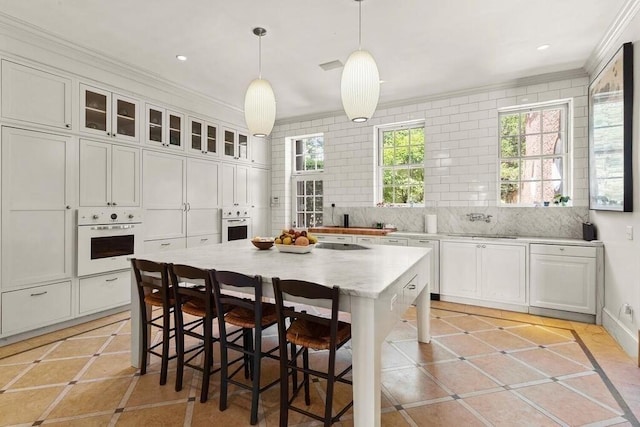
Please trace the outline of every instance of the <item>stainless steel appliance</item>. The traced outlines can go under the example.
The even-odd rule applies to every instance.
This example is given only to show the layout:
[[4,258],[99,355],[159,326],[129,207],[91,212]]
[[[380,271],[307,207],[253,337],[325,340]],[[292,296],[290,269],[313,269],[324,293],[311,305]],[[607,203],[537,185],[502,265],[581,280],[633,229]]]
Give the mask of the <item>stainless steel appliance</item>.
[[77,270],[78,276],[84,276],[129,268],[130,264],[127,258],[142,252],[143,245],[142,222],[142,210],[135,208],[89,208],[78,210],[77,231]]
[[222,243],[230,241],[250,238],[252,235],[252,222],[248,208],[228,207],[222,209]]

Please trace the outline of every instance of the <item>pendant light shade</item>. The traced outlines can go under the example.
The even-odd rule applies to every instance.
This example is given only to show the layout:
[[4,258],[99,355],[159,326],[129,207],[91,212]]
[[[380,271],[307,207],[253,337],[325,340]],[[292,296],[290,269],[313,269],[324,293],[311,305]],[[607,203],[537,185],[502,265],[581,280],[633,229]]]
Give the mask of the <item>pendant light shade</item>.
[[380,81],[378,69],[375,61],[371,54],[365,50],[361,50],[361,25],[362,19],[361,8],[362,0],[356,0],[359,4],[359,48],[350,55],[344,66],[341,79],[341,96],[344,109],[349,119],[355,122],[364,122],[371,118],[375,111],[379,99]]
[[276,106],[274,93],[270,83],[261,77],[261,37],[267,34],[264,28],[257,27],[253,29],[253,33],[259,38],[259,77],[251,82],[246,92],[244,108],[245,116],[245,120],[251,134],[257,137],[267,137],[271,132],[274,125],[276,113]]

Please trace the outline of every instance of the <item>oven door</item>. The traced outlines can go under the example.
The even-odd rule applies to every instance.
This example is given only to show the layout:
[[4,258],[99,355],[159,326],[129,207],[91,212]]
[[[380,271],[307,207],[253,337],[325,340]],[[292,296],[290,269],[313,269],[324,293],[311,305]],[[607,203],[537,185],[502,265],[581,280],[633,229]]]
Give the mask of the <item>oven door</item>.
[[247,239],[251,234],[251,218],[240,218],[236,219],[222,219],[222,243],[237,240]]
[[129,268],[130,264],[127,258],[142,251],[142,241],[141,224],[124,224],[122,225],[96,225],[78,226],[78,254],[77,261],[78,277]]

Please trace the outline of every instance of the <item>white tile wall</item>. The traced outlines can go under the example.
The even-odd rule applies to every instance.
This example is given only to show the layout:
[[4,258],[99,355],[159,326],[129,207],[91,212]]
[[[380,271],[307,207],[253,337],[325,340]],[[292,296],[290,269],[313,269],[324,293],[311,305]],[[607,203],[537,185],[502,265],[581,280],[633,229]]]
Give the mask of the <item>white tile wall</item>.
[[573,205],[580,207],[588,206],[587,151],[587,93],[588,77],[583,77],[510,88],[491,90],[397,107],[379,108],[368,122],[359,124],[350,122],[344,114],[318,119],[276,125],[271,135],[273,154],[273,195],[280,198],[280,206],[274,206],[272,215],[274,231],[291,223],[290,190],[287,180],[291,159],[291,147],[285,145],[288,137],[324,132],[325,144],[324,198],[326,211],[332,202],[339,207],[373,207],[379,200],[375,200],[375,149],[374,140],[375,126],[419,119],[425,120],[426,156],[426,208],[469,207],[495,207],[497,203],[498,108],[556,99],[572,99],[573,167],[572,197]]

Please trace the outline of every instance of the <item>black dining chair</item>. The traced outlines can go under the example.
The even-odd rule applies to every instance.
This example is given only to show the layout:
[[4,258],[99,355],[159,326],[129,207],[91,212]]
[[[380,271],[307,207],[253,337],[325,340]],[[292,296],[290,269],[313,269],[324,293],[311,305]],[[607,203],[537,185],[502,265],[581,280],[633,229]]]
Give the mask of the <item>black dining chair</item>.
[[[140,366],[141,366],[140,375],[146,375],[148,354],[152,354],[161,358],[160,385],[166,384],[169,360],[175,358],[177,355],[169,356],[170,341],[175,335],[175,328],[171,326],[171,313],[173,312],[175,303],[169,282],[167,264],[138,259],[131,259],[132,266],[136,280],[139,300],[141,321],[142,348]],[[162,329],[162,341],[152,345],[150,344],[148,332],[151,326]],[[160,315],[153,317],[153,312],[148,316],[147,305],[151,307],[159,307],[163,310]],[[162,345],[160,353],[155,349]]]
[[[275,305],[262,301],[262,278],[258,276],[251,276],[229,271],[213,271],[213,287],[215,298],[216,308],[220,313],[223,309],[227,314],[218,318],[221,353],[221,371],[220,410],[224,411],[227,407],[227,399],[228,383],[250,390],[252,394],[250,424],[254,426],[257,422],[259,394],[280,382],[279,378],[261,387],[260,381],[261,373],[261,362],[263,358],[268,357],[278,360],[279,356],[275,354],[279,349],[279,345],[267,351],[262,351],[262,334],[263,330],[277,323],[276,310]],[[253,295],[253,299],[244,298],[221,292],[223,286],[242,293],[249,293]],[[244,372],[244,377],[252,380],[250,385],[236,379],[239,372]],[[242,354],[237,358],[230,361],[228,357],[229,350],[233,350]],[[227,331],[228,326],[239,327],[234,331]],[[232,365],[234,370],[230,372]]]
[[[210,376],[221,368],[213,370],[213,343],[220,340],[214,335],[213,322],[218,315],[214,302],[213,281],[209,270],[200,269],[191,266],[169,264],[169,276],[175,299],[175,316],[176,338],[177,368],[175,389],[179,392],[182,388],[184,370],[185,366],[202,372],[202,381],[200,402],[205,403],[208,398]],[[198,343],[185,350],[185,336],[196,338]],[[197,357],[203,353],[202,366],[196,363]]]
[[[281,353],[280,366],[281,385],[280,408],[280,427],[286,427],[288,423],[288,411],[292,410],[323,422],[326,427],[338,421],[353,405],[352,400],[333,416],[333,390],[336,382],[352,385],[352,381],[344,377],[351,371],[351,365],[336,375],[336,351],[351,339],[351,324],[339,320],[340,287],[335,286],[331,288],[311,282],[273,278]],[[305,405],[310,406],[310,375],[327,379],[325,409],[323,416],[315,414],[292,404],[303,387],[304,389]],[[314,303],[322,300],[331,302],[331,318],[310,314],[306,310],[298,311],[284,305],[286,297],[301,297]],[[328,367],[326,373],[309,368],[309,348],[316,350],[329,350]],[[294,376],[292,395],[289,396],[288,375],[294,375],[298,371],[303,372],[303,382],[298,386]],[[287,359],[287,344],[293,345],[291,361]],[[302,355],[302,367],[298,366],[297,359]],[[291,322],[287,328],[287,321]]]

